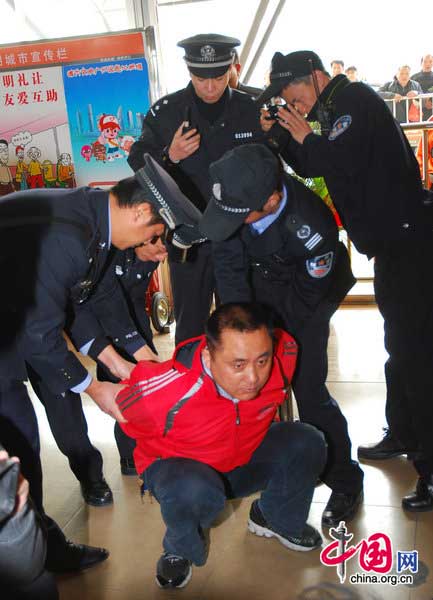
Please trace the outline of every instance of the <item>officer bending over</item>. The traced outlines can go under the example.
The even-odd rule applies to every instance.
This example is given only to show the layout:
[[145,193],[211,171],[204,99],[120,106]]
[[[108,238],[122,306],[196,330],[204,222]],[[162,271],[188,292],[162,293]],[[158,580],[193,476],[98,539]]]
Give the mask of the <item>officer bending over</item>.
[[[237,39],[215,34],[202,34],[180,41],[177,45],[185,49],[185,62],[188,68],[191,81],[186,88],[160,99],[151,107],[144,120],[141,138],[132,146],[128,161],[134,172],[143,165],[143,153],[150,153],[172,176],[185,194],[199,210],[204,211],[210,195],[211,189],[208,172],[210,163],[218,159],[229,149],[248,143],[261,140],[263,136],[259,122],[259,112],[251,97],[228,87],[235,48],[241,42]],[[169,261],[176,325],[176,343],[203,333],[214,295],[215,285],[210,244],[205,243],[188,251],[185,262],[183,253],[170,248]]]
[[328,461],[320,478],[331,488],[332,493],[322,516],[323,525],[329,527],[353,517],[362,500],[363,473],[358,464],[351,460],[351,446],[346,420],[325,384],[328,369],[327,352],[330,319],[354,282],[346,249],[338,239],[338,231],[332,214],[321,199],[294,178],[284,174],[281,163],[266,146],[251,144],[228,152],[209,167],[213,187],[213,197],[206,210],[200,225],[201,232],[214,242],[214,260],[218,292],[223,302],[256,300],[267,305],[277,314],[280,325],[292,333],[299,345],[300,355],[292,383],[301,420],[315,426],[324,433],[328,446]]
[[[194,224],[195,209],[178,191],[167,174],[148,157],[144,168],[134,177],[121,181],[109,191],[86,188],[67,190],[30,190],[7,195],[0,201],[0,256],[2,272],[8,284],[8,294],[2,294],[0,308],[0,325],[2,332],[0,348],[0,438],[10,454],[20,457],[23,474],[29,482],[31,495],[36,507],[43,516],[48,530],[47,569],[54,571],[80,570],[107,558],[107,550],[69,543],[55,523],[44,514],[42,503],[42,474],[39,453],[39,436],[35,413],[24,383],[27,377],[25,365],[29,363],[53,393],[60,397],[70,391],[77,393],[85,390],[101,409],[119,420],[124,420],[114,400],[120,388],[117,384],[94,380],[67,346],[62,334],[69,302],[82,303],[89,298],[103,273],[111,244],[121,250],[139,245],[163,234],[167,223],[171,229],[182,223]],[[164,179],[169,181],[169,192],[161,192]]]
[[[149,242],[136,248],[123,251],[115,250],[112,254],[107,272],[91,299],[80,307],[71,328],[72,340],[82,354],[87,354],[97,361],[97,376],[100,381],[110,381],[118,383],[122,375],[113,373],[99,358],[103,349],[110,348],[117,353],[116,361],[125,360],[129,370],[131,362],[135,363],[139,360],[160,360],[153,342],[153,335],[146,307],[145,297],[152,276],[159,263],[167,257],[166,246],[161,238],[155,238]],[[136,441],[126,436],[116,421],[114,428],[115,437],[120,457],[120,467],[123,475],[137,475],[133,458],[133,452]],[[119,335],[119,324],[118,314],[112,303],[112,271],[119,282],[126,301],[131,322],[129,332],[124,336]],[[145,340],[146,354],[142,348],[138,355],[127,341],[139,337]],[[138,332],[139,336],[133,336],[134,332]]]
[[322,434],[313,427],[304,423],[273,422],[278,406],[284,402],[288,385],[295,367],[297,344],[285,331],[272,329],[267,311],[260,306],[249,304],[228,304],[219,307],[208,320],[207,334],[178,345],[172,359],[163,363],[140,362],[132,372],[127,386],[117,397],[119,409],[127,420],[121,426],[127,434],[136,438],[135,462],[145,486],[160,503],[162,516],[167,529],[163,542],[164,552],[158,562],[156,580],[162,588],[181,588],[187,584],[192,574],[191,564],[204,565],[207,557],[206,532],[224,507],[226,499],[246,496],[262,490],[261,498],[252,502],[248,524],[249,530],[259,536],[274,537],[291,550],[307,551],[319,547],[322,541],[319,531],[306,523],[317,477],[326,459],[326,449]]
[[[414,450],[414,464],[419,476],[416,492],[403,499],[403,508],[410,511],[433,510],[433,371],[431,363],[433,339],[433,278],[426,276],[425,263],[433,254],[433,212],[422,187],[418,165],[413,152],[403,132],[383,101],[371,88],[361,83],[350,83],[343,74],[330,80],[319,57],[311,51],[298,51],[284,56],[277,52],[272,59],[271,84],[258,101],[263,102],[273,96],[281,96],[288,104],[278,110],[281,121],[273,126],[287,133],[286,141],[279,146],[285,160],[302,176],[323,176],[333,201],[350,238],[359,252],[375,258],[375,294],[379,309],[384,318],[385,346],[389,356],[385,368],[387,390],[386,415],[391,430],[381,442],[371,447],[359,447],[359,456],[365,458],[384,458]],[[314,135],[309,122],[318,120],[321,124],[321,135]]]

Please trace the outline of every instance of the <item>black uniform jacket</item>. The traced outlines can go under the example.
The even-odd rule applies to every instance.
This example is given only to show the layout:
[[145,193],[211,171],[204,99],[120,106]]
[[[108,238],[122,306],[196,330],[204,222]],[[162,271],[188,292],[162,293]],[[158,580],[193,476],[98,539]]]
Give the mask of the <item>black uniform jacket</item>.
[[[8,292],[2,295],[1,328],[8,333],[2,338],[0,364],[0,377],[25,379],[24,361],[29,362],[53,393],[62,393],[85,380],[87,372],[73,353],[68,350],[63,334],[69,304],[85,302],[92,294],[104,271],[109,250],[109,217],[108,192],[84,187],[71,190],[29,190],[6,196],[0,201],[1,263],[8,284]],[[121,295],[120,287],[113,287],[113,301]]]
[[268,286],[279,286],[284,289],[285,306],[273,307],[284,314],[286,323],[294,323],[297,327],[311,316],[324,299],[338,303],[342,300],[355,281],[351,271],[346,249],[338,240],[338,230],[332,214],[320,198],[294,178],[285,175],[284,182],[287,193],[287,203],[281,214],[260,236],[248,225],[243,225],[237,233],[226,241],[212,244],[218,291],[222,302],[251,301],[256,297],[254,288],[259,280],[262,291]]
[[[222,156],[225,152],[242,144],[263,141],[264,137],[260,129],[258,108],[248,95],[229,88],[226,91],[227,98],[222,116],[212,125],[203,118],[197,108],[191,82],[186,88],[162,98],[151,107],[144,120],[141,137],[132,146],[128,161],[133,170],[137,171],[143,164],[143,154],[148,153],[170,172],[183,192],[202,212],[210,199],[211,187],[209,176],[209,165]],[[194,154],[174,165],[164,159],[164,149],[170,145],[175,133],[185,119],[185,110],[190,109],[190,125],[198,129],[201,135],[200,147]]]
[[[71,325],[70,334],[75,346],[79,349],[90,341],[94,340],[89,350],[89,355],[96,360],[97,356],[107,345],[111,344],[130,355],[147,343],[153,348],[152,335],[149,318],[145,306],[145,296],[152,275],[159,263],[150,261],[140,261],[132,248],[123,251],[112,248],[105,273],[89,301],[75,307],[75,317]],[[118,296],[116,289],[119,283],[122,291],[122,297],[119,304]]]
[[[402,130],[391,114],[383,100],[368,86],[362,83],[348,83],[347,78],[343,74],[332,79],[319,97],[331,113],[331,129],[328,135],[309,134],[301,145],[291,138],[280,150],[282,156],[299,175],[308,177],[323,176],[333,201],[347,231],[356,248],[370,257],[405,241],[431,235],[431,217],[426,217],[423,202],[424,195],[418,165],[413,152]],[[307,118],[312,121],[317,120],[317,103]]]

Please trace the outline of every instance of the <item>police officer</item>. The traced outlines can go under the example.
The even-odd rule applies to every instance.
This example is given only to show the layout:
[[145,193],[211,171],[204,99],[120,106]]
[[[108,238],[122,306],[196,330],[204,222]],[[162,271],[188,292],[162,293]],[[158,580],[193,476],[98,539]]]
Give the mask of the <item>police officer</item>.
[[[433,331],[431,308],[433,304],[433,279],[425,274],[425,263],[433,254],[433,231],[431,203],[425,203],[426,193],[422,186],[418,165],[406,137],[380,97],[363,83],[350,83],[343,74],[330,80],[319,57],[311,51],[298,51],[284,56],[277,52],[273,58],[269,87],[258,101],[262,103],[273,96],[281,96],[288,104],[279,109],[280,122],[272,126],[289,134],[285,142],[280,145],[282,156],[301,176],[322,175],[349,236],[359,252],[375,258],[375,291],[377,303],[384,319],[385,343],[389,358],[385,366],[387,389],[386,415],[391,431],[382,441],[372,447],[359,447],[359,457],[378,458],[417,449],[414,462],[419,478],[416,493],[403,498],[403,508],[412,511],[433,509],[433,439],[431,433],[433,422],[433,372],[431,366]],[[317,120],[321,123],[321,135],[314,135],[308,122]]]
[[326,388],[329,320],[354,282],[346,249],[338,239],[338,230],[331,212],[320,199],[300,182],[284,173],[280,162],[265,145],[252,144],[228,152],[209,167],[213,186],[213,197],[206,210],[200,225],[201,232],[214,242],[214,259],[218,293],[223,303],[255,300],[270,306],[277,315],[281,326],[294,335],[300,347],[300,355],[293,382],[293,387],[301,420],[314,425],[324,433],[328,444],[328,460],[321,478],[333,491],[322,516],[323,525],[329,527],[353,517],[363,498],[363,474],[358,464],[351,460],[351,446],[345,418]]
[[234,50],[233,62],[230,68],[230,73],[229,86],[234,89],[236,89],[249,95],[254,99],[262,93],[263,89],[250,86],[246,85],[241,82],[240,77],[242,66],[240,62],[240,58],[237,50]]
[[[85,303],[68,306],[66,329],[76,348],[83,356],[88,354],[100,365],[97,374],[98,380],[116,382],[127,376],[131,368],[131,361],[142,360],[151,360],[155,358],[153,344],[151,350],[147,341],[151,336],[149,323],[143,319],[146,333],[137,331],[137,325],[131,314],[131,300],[126,296],[124,286],[118,288],[119,272],[128,273],[128,279],[136,284],[136,276],[143,277],[147,287],[149,274],[157,267],[156,263],[145,264],[138,260],[140,268],[130,269],[134,255],[134,248],[121,251],[113,247],[110,251],[104,273],[95,291]],[[113,494],[103,475],[103,462],[101,453],[90,443],[87,424],[79,394],[68,390],[59,395],[52,392],[49,387],[33,368],[27,363],[27,371],[32,387],[45,408],[51,431],[58,447],[68,459],[72,471],[80,483],[81,492],[86,503],[99,508],[113,503]],[[113,340],[117,340],[117,346],[124,348],[123,354],[117,353]],[[156,243],[147,245],[154,249],[162,245],[158,238]],[[132,460],[132,449],[127,455],[127,460]],[[110,331],[111,339],[106,338],[105,331]],[[102,327],[100,320],[108,321]],[[137,296],[139,291],[135,285]]]
[[137,246],[163,234],[166,224],[172,229],[182,222],[188,222],[193,230],[197,211],[179,191],[166,173],[147,156],[144,166],[136,176],[121,181],[109,191],[80,188],[72,190],[30,190],[8,195],[0,201],[0,253],[2,274],[8,283],[7,293],[2,294],[0,308],[0,325],[2,332],[0,347],[0,437],[8,452],[20,458],[23,474],[29,482],[31,494],[36,507],[44,517],[48,531],[47,568],[54,571],[78,570],[107,559],[107,550],[69,543],[56,524],[44,514],[42,502],[42,474],[39,453],[39,437],[35,413],[23,382],[26,378],[25,362],[29,363],[54,394],[60,395],[70,390],[78,393],[85,390],[101,409],[118,419],[122,419],[115,402],[120,385],[94,380],[67,346],[63,337],[68,302],[81,303],[88,299],[102,274],[111,244],[120,249]]
[[[77,310],[71,329],[71,338],[82,354],[87,354],[97,361],[97,376],[100,381],[119,382],[119,376],[114,373],[99,358],[103,350],[109,347],[119,355],[117,360],[124,360],[135,363],[139,360],[159,361],[153,338],[149,317],[146,310],[145,297],[151,278],[159,263],[167,257],[167,251],[163,241],[158,238],[145,245],[123,251],[114,249],[110,258],[106,274],[91,299]],[[122,431],[116,422],[114,428],[115,437],[120,457],[121,472],[125,475],[136,475],[133,454],[135,442]],[[119,332],[119,315],[112,303],[112,271],[119,282],[128,308],[131,326],[124,337]],[[134,352],[139,341],[144,342],[145,346]]]
[[[258,118],[258,110],[250,97],[230,88],[228,84],[234,49],[241,42],[235,38],[214,34],[202,34],[181,41],[177,44],[185,50],[184,58],[192,80],[186,88],[162,98],[151,107],[144,120],[141,138],[132,146],[128,161],[134,171],[141,167],[143,152],[148,152],[171,174],[187,197],[203,212],[211,193],[208,171],[210,163],[223,155],[226,150],[248,143],[260,140],[262,136]],[[210,244],[206,243],[187,253],[186,262],[182,262],[182,254],[169,250],[169,260],[176,324],[176,343],[203,333],[213,297],[215,285],[211,256]]]

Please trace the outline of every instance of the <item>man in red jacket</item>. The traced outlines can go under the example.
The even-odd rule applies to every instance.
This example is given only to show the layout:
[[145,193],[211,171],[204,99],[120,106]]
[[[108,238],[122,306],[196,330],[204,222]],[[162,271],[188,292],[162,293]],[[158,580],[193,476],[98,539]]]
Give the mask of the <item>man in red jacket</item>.
[[282,330],[273,330],[267,313],[261,305],[240,303],[222,305],[209,318],[205,335],[182,343],[177,348],[172,359],[163,363],[140,362],[132,372],[126,388],[118,395],[117,403],[127,423],[121,425],[125,432],[138,441],[133,458],[146,488],[158,500],[167,529],[163,542],[164,552],[158,562],[156,580],[161,588],[179,588],[187,585],[192,573],[192,562],[199,567],[206,562],[205,530],[209,528],[228,498],[239,498],[262,490],[260,498],[252,502],[248,524],[249,530],[259,536],[276,537],[284,546],[293,550],[307,551],[319,547],[322,541],[318,531],[306,523],[316,480],[326,461],[326,448],[323,435],[312,426],[298,422],[273,422],[278,408],[284,401],[295,368],[297,349],[294,339]]

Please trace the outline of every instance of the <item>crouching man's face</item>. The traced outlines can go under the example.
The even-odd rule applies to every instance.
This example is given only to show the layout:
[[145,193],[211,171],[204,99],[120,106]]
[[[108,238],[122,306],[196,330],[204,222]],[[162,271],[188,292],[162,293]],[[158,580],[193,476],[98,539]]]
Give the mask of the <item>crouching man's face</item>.
[[203,360],[206,366],[211,372],[215,382],[231,396],[239,401],[250,400],[256,397],[269,379],[273,361],[273,348],[272,339],[266,327],[261,327],[257,330],[241,332],[231,329],[226,329],[221,332],[220,341],[214,348],[206,348],[203,353]]

